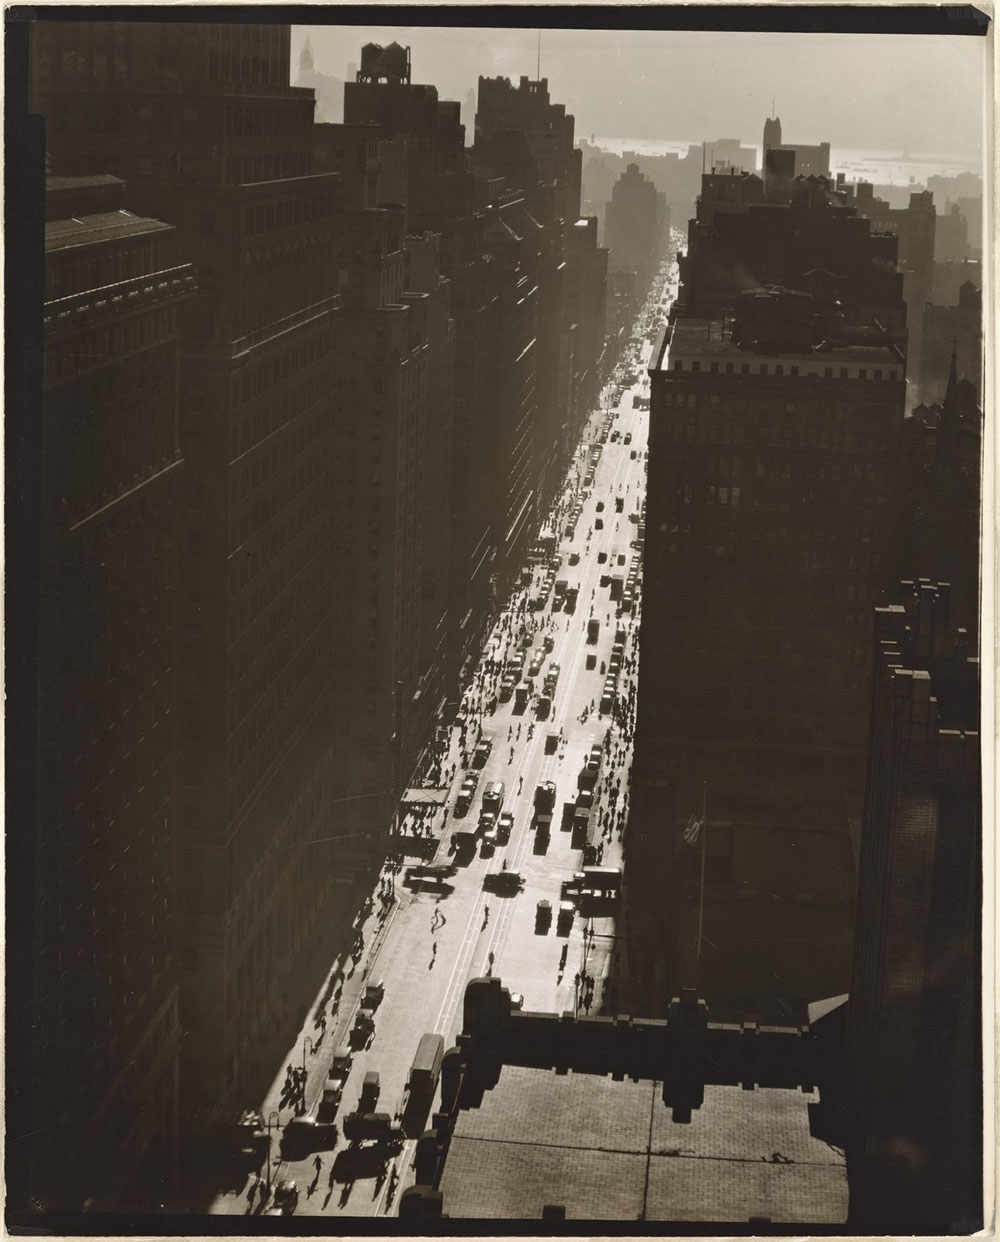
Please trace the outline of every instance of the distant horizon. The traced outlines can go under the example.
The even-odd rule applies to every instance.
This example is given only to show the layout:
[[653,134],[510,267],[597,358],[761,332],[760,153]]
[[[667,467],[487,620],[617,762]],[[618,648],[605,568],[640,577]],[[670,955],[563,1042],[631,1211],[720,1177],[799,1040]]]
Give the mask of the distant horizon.
[[[574,117],[577,139],[601,132],[643,141],[665,141],[663,134],[702,132],[731,136],[759,148],[766,117],[781,116],[789,142],[814,143],[829,141],[835,150],[925,153],[931,158],[946,155],[983,166],[987,92],[986,40],[963,36],[757,33],[708,31],[541,30],[541,77],[547,80],[551,99]],[[398,42],[410,48],[413,82],[436,86],[440,97],[464,105],[470,91],[477,92],[479,76],[537,79],[539,31],[525,28],[503,29],[455,26],[293,25],[291,55],[293,81],[306,37],[311,41],[316,72],[348,80],[348,67],[359,63],[362,44]],[[757,118],[752,138],[747,136],[748,118]]]
[[[984,170],[973,156],[964,156],[960,153],[857,147],[840,147],[830,144],[831,173],[844,172],[849,182],[857,179],[876,180],[878,184],[900,184],[911,174],[918,182],[932,176],[946,177],[967,174],[978,176],[982,183]],[[576,145],[584,143],[621,155],[631,142],[636,144],[635,154],[645,156],[660,154],[650,148],[683,149],[705,145],[711,149],[712,143],[722,141],[738,141],[744,146],[754,150],[759,164],[763,144],[721,135],[705,140],[666,138],[661,140],[637,138],[633,136],[588,135],[575,137]],[[900,170],[898,175],[893,175],[888,166],[895,166]],[[869,166],[859,168],[851,167],[857,164]],[[933,166],[934,171],[928,171],[928,166]]]

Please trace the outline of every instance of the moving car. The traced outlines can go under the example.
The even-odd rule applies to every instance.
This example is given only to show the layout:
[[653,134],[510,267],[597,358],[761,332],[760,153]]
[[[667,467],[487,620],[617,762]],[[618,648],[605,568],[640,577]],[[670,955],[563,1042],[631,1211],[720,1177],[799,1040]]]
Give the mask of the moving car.
[[298,1192],[296,1183],[291,1180],[285,1179],[278,1182],[274,1191],[271,1203],[263,1209],[261,1215],[269,1216],[293,1214],[298,1201]]
[[492,749],[492,741],[488,738],[481,738],[475,748],[473,755],[473,766],[480,769],[485,766]]

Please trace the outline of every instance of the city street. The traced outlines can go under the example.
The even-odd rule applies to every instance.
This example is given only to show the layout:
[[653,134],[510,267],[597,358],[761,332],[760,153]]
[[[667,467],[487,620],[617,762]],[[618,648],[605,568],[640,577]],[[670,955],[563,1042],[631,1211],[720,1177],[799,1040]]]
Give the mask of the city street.
[[[665,317],[660,295],[673,295],[677,268],[671,263],[656,278],[634,340],[587,426],[551,524],[560,541],[552,558],[533,566],[531,584],[521,587],[496,621],[473,682],[467,689],[442,767],[448,802],[425,820],[437,842],[436,862],[457,864],[445,882],[407,878],[407,868],[430,857],[406,857],[398,872],[386,868],[363,923],[358,964],[336,963],[287,1062],[306,1069],[305,1112],[314,1112],[335,1048],[346,1043],[366,983],[385,983],[370,1045],[356,1050],[337,1116],[338,1126],[356,1107],[365,1072],[377,1071],[381,1085],[377,1111],[398,1114],[414,1050],[424,1032],[440,1032],[449,1048],[462,1026],[462,1001],[468,980],[493,972],[531,1011],[601,1013],[602,999],[614,1004],[616,955],[615,918],[573,919],[572,929],[560,933],[556,917],[563,885],[584,862],[562,808],[576,797],[578,776],[594,744],[604,748],[587,838],[601,867],[620,867],[628,800],[641,570],[629,612],[611,599],[610,574],[626,579],[638,551],[644,494],[648,407],[646,366],[653,346],[647,338]],[[298,1189],[296,1215],[369,1216],[394,1212],[401,1190],[411,1182],[416,1126],[392,1161],[349,1146],[341,1132],[335,1149],[313,1151],[291,1162],[280,1155],[280,1130],[295,1114],[294,1104],[281,1105],[287,1070],[283,1064],[260,1111],[272,1123],[270,1164],[237,1191],[217,1197],[214,1213],[260,1213],[262,1185],[292,1178]],[[496,781],[505,784],[503,810],[514,815],[509,840],[484,856],[481,834],[473,857],[454,855],[453,834],[476,831],[486,784]],[[515,695],[488,710],[508,663],[523,653],[523,680],[533,659],[540,661],[528,703],[519,708]],[[462,762],[462,737],[470,759],[481,732],[492,745],[467,814],[456,816],[455,799],[469,766]],[[547,780],[557,786],[548,845],[531,825],[535,787]],[[599,710],[618,626],[626,633],[614,715]],[[545,674],[555,663],[560,669],[548,719],[535,719]],[[490,878],[504,869],[524,878],[520,887],[498,892]],[[536,927],[536,906],[541,899],[552,903],[553,919],[543,934]],[[561,607],[561,581],[579,590],[574,611]],[[581,505],[572,536],[565,534],[575,503]],[[600,623],[596,644],[588,641],[588,620]],[[333,1005],[340,968],[347,970],[337,1004]],[[584,480],[597,451],[599,456],[591,485]],[[545,591],[545,608],[531,607]]]

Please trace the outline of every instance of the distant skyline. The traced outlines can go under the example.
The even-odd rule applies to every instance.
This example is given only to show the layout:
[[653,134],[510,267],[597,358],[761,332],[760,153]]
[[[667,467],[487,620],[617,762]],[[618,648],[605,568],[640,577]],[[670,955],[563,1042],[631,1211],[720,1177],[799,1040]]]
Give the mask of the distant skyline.
[[[730,136],[759,146],[764,117],[771,115],[772,99],[788,142],[830,142],[833,146],[943,153],[982,160],[987,88],[987,39],[957,36],[543,29],[541,35],[541,77],[548,78],[551,97],[576,117],[576,137],[604,136],[701,141]],[[358,64],[363,43],[396,41],[411,48],[412,81],[437,86],[440,97],[464,103],[470,89],[476,91],[479,76],[536,77],[539,32],[535,28],[513,29],[425,26],[292,26],[292,80],[308,33],[317,72],[346,78],[348,64]]]

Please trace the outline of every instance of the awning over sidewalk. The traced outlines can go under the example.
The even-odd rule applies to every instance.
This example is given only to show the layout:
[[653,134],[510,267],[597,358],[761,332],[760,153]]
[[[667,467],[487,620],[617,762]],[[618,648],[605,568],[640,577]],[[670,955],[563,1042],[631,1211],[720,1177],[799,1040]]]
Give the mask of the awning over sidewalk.
[[424,805],[442,806],[446,804],[449,793],[448,788],[421,788],[417,787],[406,790],[401,799],[402,807]]

